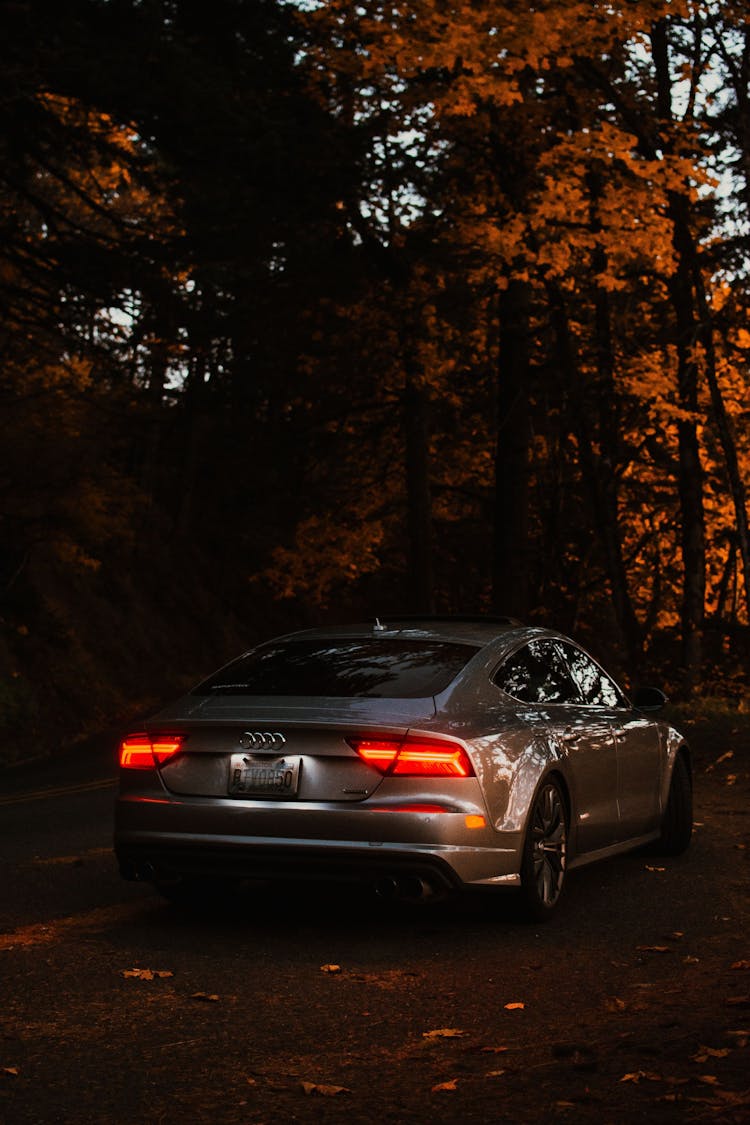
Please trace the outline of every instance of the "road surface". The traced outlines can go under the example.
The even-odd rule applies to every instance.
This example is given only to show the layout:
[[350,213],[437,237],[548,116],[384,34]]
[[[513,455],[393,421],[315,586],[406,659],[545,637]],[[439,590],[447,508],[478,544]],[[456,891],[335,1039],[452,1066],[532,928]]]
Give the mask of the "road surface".
[[695,838],[687,856],[665,861],[641,852],[572,873],[558,917],[546,927],[521,924],[509,908],[494,911],[475,901],[408,907],[344,895],[266,889],[222,914],[188,914],[162,902],[149,888],[120,881],[110,849],[114,771],[109,750],[3,771],[0,783],[0,1122],[76,1123],[307,1122],[618,1122],[750,1122],[750,817],[750,745],[737,745],[733,759],[698,732]]

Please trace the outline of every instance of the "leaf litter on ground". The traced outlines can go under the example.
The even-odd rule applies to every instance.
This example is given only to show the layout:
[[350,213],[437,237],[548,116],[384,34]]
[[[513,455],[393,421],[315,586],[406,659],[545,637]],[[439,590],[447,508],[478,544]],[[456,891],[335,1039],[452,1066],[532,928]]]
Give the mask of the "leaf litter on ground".
[[329,1084],[309,1082],[310,1081],[303,1081],[300,1083],[305,1095],[317,1095],[329,1097],[351,1092],[347,1087]]
[[436,1040],[444,1038],[456,1038],[466,1035],[463,1030],[456,1028],[440,1028],[422,1033],[422,1038],[428,1040]]
[[123,970],[121,974],[124,978],[130,978],[148,981],[159,979],[171,978],[175,974],[170,970],[156,970],[148,968],[131,968],[133,969]]

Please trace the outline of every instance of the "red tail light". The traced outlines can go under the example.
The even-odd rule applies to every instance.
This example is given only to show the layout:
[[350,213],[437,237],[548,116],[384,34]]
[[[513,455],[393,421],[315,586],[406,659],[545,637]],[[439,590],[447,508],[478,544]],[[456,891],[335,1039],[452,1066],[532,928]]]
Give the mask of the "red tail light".
[[185,737],[181,735],[150,735],[142,733],[128,735],[121,743],[119,749],[119,763],[121,768],[138,769],[151,769],[162,765],[181,750]]
[[383,774],[402,776],[440,777],[467,777],[475,774],[465,749],[457,742],[415,737],[405,739],[371,738],[352,738],[347,741],[364,761]]

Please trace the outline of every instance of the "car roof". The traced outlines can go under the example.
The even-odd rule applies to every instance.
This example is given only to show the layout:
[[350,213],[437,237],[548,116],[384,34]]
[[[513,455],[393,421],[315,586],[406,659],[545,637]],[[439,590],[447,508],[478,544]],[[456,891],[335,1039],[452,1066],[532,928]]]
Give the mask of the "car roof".
[[514,633],[522,635],[527,632],[539,633],[537,628],[530,630],[511,617],[433,616],[407,616],[386,616],[348,625],[324,626],[304,630],[288,635],[283,639],[300,639],[361,637],[416,639],[432,639],[472,644],[480,648]]

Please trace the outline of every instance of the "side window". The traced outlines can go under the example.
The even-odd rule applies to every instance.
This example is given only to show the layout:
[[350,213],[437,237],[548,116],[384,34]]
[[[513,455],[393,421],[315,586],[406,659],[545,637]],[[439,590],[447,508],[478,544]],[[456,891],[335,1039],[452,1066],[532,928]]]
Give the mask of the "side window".
[[563,650],[572,676],[577,685],[586,704],[593,706],[605,706],[614,707],[623,706],[625,702],[624,697],[615,683],[585,652],[570,644],[563,644]]
[[493,678],[493,682],[510,696],[527,703],[555,704],[580,702],[580,697],[558,648],[553,642],[546,640],[533,640],[506,660]]

